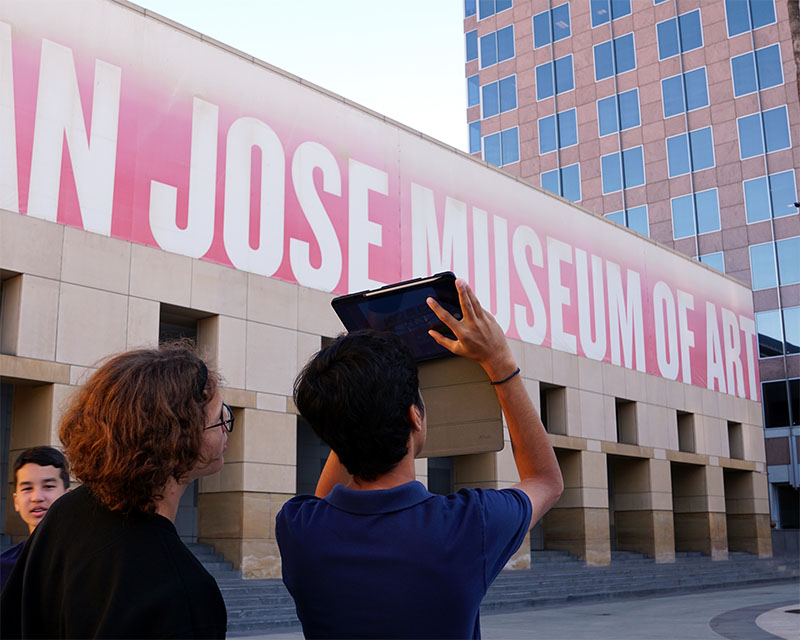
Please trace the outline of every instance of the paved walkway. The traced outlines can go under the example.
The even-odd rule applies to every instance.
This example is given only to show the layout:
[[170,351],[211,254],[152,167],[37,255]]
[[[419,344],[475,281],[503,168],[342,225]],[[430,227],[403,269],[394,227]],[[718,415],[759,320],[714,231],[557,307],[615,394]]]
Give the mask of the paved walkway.
[[[718,640],[723,637],[729,640],[800,640],[800,585],[793,583],[737,589],[699,592],[675,596],[665,596],[533,609],[510,613],[481,616],[482,635],[485,640],[640,640],[646,639],[683,640]],[[285,632],[258,636],[249,636],[251,640],[292,640],[304,638],[301,632]]]

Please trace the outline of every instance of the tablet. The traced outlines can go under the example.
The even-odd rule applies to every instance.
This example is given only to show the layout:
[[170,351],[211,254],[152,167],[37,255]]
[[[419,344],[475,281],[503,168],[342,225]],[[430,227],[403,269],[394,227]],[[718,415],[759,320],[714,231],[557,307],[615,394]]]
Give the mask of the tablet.
[[417,361],[453,355],[435,342],[427,332],[432,328],[446,336],[455,339],[451,331],[440,321],[427,304],[427,298],[432,297],[456,318],[461,319],[462,315],[455,282],[456,276],[451,272],[443,272],[431,276],[388,285],[378,289],[343,295],[332,300],[332,307],[348,331],[367,329],[391,332],[399,336],[409,348]]

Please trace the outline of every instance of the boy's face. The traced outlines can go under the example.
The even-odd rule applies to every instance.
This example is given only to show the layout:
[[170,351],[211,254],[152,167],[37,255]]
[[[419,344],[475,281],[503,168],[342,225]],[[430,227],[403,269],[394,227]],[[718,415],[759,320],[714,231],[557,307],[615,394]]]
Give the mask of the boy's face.
[[29,528],[31,534],[35,528],[44,516],[50,505],[59,497],[68,491],[64,486],[60,476],[60,469],[53,466],[41,466],[34,463],[27,463],[16,472],[16,490],[13,495],[15,509]]

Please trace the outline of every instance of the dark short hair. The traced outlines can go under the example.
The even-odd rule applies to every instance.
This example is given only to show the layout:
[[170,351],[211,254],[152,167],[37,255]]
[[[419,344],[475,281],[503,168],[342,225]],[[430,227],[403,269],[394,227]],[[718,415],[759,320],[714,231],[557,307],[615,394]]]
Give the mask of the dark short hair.
[[394,334],[363,330],[339,336],[333,343],[319,351],[307,364],[295,380],[294,397],[297,408],[320,438],[333,449],[350,474],[364,480],[371,481],[393,469],[408,452],[407,445],[412,425],[407,411],[413,405],[424,411],[419,389],[417,366],[409,349]]
[[169,477],[181,480],[202,460],[202,435],[206,420],[206,409],[216,392],[219,377],[200,357],[192,345],[182,341],[163,345],[157,349],[139,349],[120,354],[103,363],[74,396],[60,422],[59,435],[76,476],[107,509],[122,512],[154,512]]
[[18,456],[13,468],[16,486],[17,480],[17,473],[25,464],[34,464],[40,466],[52,466],[59,469],[59,476],[63,483],[65,489],[69,489],[70,484],[69,467],[66,458],[59,450],[49,446],[37,446],[25,450]]

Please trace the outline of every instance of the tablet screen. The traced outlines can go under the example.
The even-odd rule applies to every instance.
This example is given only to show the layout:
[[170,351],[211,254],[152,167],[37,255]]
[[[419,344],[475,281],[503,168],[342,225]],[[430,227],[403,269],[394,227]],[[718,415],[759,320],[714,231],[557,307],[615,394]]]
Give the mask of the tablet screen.
[[428,334],[428,330],[435,329],[447,337],[454,338],[453,334],[436,316],[426,303],[427,297],[432,297],[458,319],[462,318],[457,291],[454,284],[454,279],[440,279],[426,284],[414,285],[393,290],[371,292],[344,297],[334,302],[334,308],[348,330],[368,329],[393,332],[403,340],[418,361],[450,354],[447,350],[437,344]]

